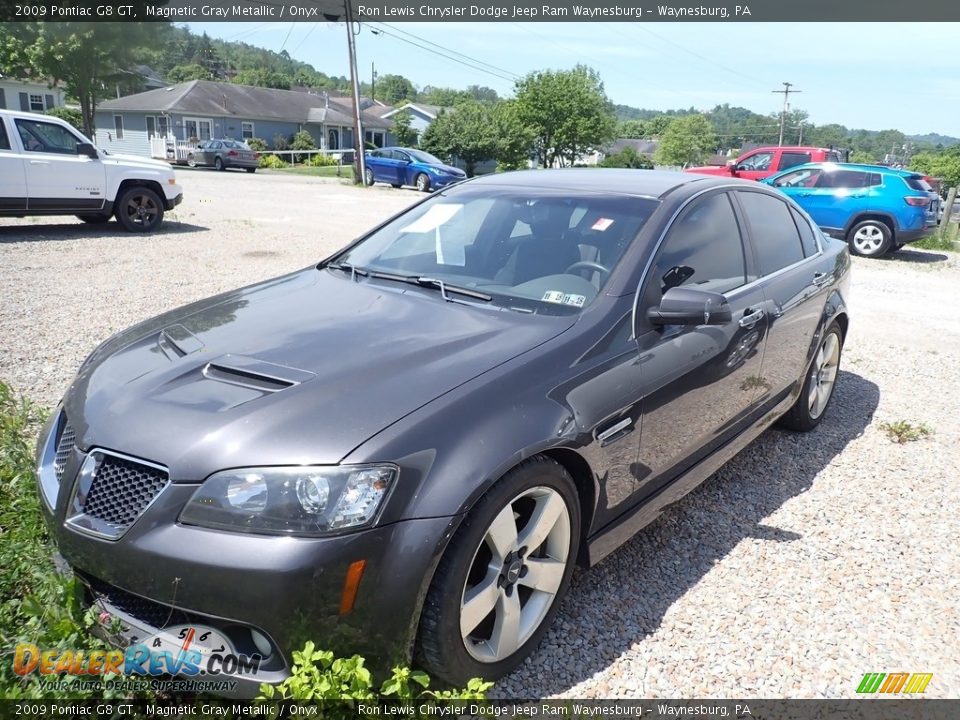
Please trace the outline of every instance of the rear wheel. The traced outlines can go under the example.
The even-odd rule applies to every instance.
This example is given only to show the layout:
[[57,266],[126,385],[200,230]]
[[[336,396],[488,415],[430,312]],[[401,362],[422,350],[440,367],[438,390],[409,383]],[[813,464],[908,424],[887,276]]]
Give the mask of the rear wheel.
[[878,220],[865,220],[855,225],[850,231],[847,238],[852,252],[857,255],[868,257],[877,257],[887,252],[892,242],[892,233],[890,228],[884,223]]
[[430,181],[428,177],[425,173],[419,173],[416,177],[415,181],[415,185],[418,191],[424,192],[428,192],[430,189]]
[[115,212],[117,220],[128,232],[149,232],[155,229],[161,224],[164,213],[163,204],[158,194],[149,188],[140,186],[127,189],[121,196],[117,204]]
[[187,155],[187,165],[192,168],[195,168],[197,165],[196,159],[192,153]]
[[364,175],[365,183],[368,186],[372,186],[374,183],[374,176],[372,170],[366,167]]
[[101,224],[109,222],[111,216],[102,214],[85,214],[83,215],[76,215],[80,220],[86,223],[93,224]]
[[246,172],[251,174],[256,172],[256,168],[252,168],[252,167],[250,168],[246,168]]
[[841,331],[835,323],[829,327],[822,338],[805,379],[800,395],[792,409],[780,419],[782,425],[791,429],[805,432],[811,430],[819,424],[833,395],[838,373],[843,341]]
[[535,648],[550,625],[568,587],[579,543],[580,515],[576,489],[570,475],[556,461],[538,455],[513,469],[486,493],[459,528],[439,564],[425,600],[418,640],[418,659],[429,673],[457,686],[464,686],[471,677],[497,678],[516,668]]

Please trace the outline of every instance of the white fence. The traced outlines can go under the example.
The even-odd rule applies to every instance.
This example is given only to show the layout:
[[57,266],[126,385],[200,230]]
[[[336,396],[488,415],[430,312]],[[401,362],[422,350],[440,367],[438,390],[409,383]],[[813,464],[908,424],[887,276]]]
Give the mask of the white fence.
[[[150,138],[152,157],[165,160],[174,164],[186,164],[188,155],[195,151],[198,144],[187,142],[170,137],[155,137]],[[304,162],[315,155],[330,155],[339,164],[350,164],[353,160],[354,151],[350,148],[340,150],[287,150],[281,151],[275,150],[259,151],[263,154],[274,154],[292,165]]]

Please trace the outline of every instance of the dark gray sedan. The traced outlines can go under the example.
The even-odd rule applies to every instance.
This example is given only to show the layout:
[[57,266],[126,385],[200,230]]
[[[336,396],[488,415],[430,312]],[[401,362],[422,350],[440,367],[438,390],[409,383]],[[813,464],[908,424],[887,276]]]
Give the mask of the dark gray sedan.
[[222,171],[231,168],[244,169],[249,173],[254,173],[259,165],[259,155],[243,142],[229,139],[211,139],[200,143],[197,148],[192,151],[187,155],[186,162],[189,167],[208,166]]
[[292,652],[309,640],[340,653],[365,653],[379,668],[410,659],[451,684],[508,673],[536,648],[557,611],[575,564],[595,565],[774,423],[811,431],[829,409],[848,325],[849,257],[845,243],[826,238],[792,201],[759,183],[655,171],[575,169],[510,173],[481,177],[436,193],[317,265],[157,316],[106,340],[84,363],[40,437],[37,466],[46,519],[60,552],[106,609],[120,619],[126,642],[140,642],[171,625],[224,639],[247,661],[232,664],[240,693],[288,674]]

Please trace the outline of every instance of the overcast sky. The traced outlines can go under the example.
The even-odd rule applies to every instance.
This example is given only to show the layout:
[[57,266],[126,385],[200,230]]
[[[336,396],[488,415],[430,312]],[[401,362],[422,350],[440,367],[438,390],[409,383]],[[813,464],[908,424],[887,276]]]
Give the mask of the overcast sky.
[[[806,110],[815,124],[837,122],[853,128],[881,129],[896,128],[912,135],[933,132],[960,137],[960,23],[865,24],[553,23],[364,23],[357,39],[359,69],[362,79],[369,82],[372,62],[380,74],[403,74],[418,87],[429,85],[462,88],[472,84],[491,86],[503,96],[512,93],[512,78],[537,69],[567,69],[581,62],[599,71],[609,97],[616,103],[652,109],[688,108],[709,109],[723,101],[765,114],[781,110],[783,96],[771,93],[787,80],[803,93],[791,97],[792,108]],[[348,75],[345,26],[325,23],[188,23],[193,31],[276,50],[286,49],[292,57],[330,75]],[[420,44],[447,55],[465,54],[479,70],[410,44]],[[372,31],[379,27],[387,31],[376,36]]]

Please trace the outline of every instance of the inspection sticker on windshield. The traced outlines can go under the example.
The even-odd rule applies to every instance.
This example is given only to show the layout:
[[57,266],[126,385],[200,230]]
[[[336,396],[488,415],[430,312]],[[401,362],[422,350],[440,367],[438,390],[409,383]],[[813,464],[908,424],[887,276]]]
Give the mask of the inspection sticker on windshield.
[[568,294],[557,291],[546,291],[542,298],[542,301],[579,307],[584,305],[586,298],[585,296],[576,294]]
[[605,231],[612,225],[614,221],[608,218],[599,218],[591,227],[592,230],[599,231]]

